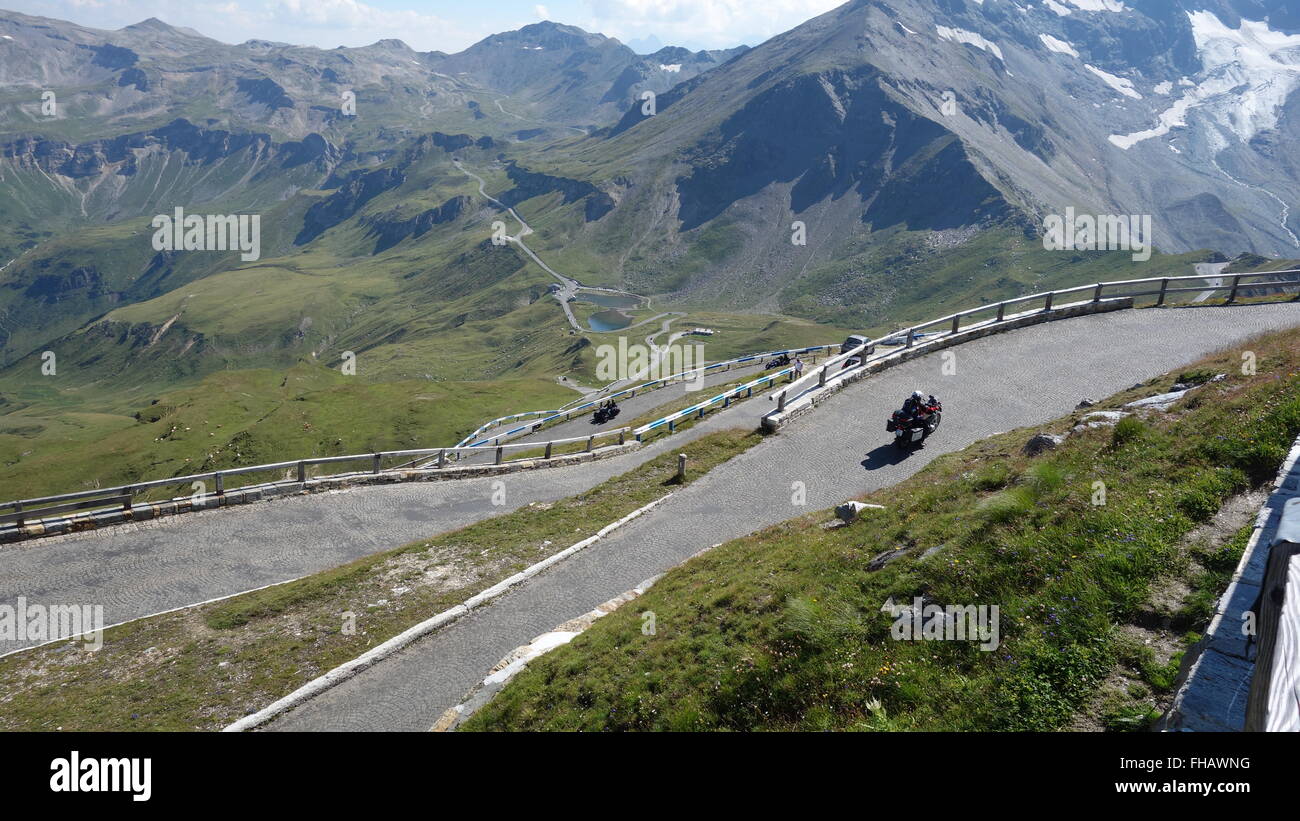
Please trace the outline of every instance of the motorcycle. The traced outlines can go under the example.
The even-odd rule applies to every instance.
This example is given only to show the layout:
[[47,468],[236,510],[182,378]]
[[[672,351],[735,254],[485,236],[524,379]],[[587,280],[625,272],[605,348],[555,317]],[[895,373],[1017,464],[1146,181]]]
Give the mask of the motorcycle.
[[942,416],[942,404],[932,396],[925,406],[914,415],[909,416],[901,410],[894,411],[886,426],[886,431],[894,433],[894,443],[897,448],[904,449],[919,445],[939,428]]
[[593,424],[603,424],[617,417],[621,409],[616,405],[608,406],[603,405],[596,410],[593,415]]
[[786,354],[782,354],[765,364],[765,369],[779,368],[788,366],[791,362],[790,357]]

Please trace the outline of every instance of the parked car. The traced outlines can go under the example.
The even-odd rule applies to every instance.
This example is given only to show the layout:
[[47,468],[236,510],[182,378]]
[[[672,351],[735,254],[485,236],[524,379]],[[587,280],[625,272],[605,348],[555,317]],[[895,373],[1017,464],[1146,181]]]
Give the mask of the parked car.
[[[841,346],[840,354],[846,354],[855,349],[871,345],[871,339],[864,335],[854,334],[847,337]],[[861,363],[861,357],[855,356],[844,361],[843,368],[853,367]]]

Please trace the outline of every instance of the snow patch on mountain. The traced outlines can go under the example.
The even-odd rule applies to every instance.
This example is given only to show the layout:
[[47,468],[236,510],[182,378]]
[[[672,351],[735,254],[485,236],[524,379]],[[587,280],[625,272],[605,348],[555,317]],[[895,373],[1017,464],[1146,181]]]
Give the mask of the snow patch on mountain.
[[1084,11],[1101,12],[1105,11],[1118,13],[1126,10],[1126,8],[1121,0],[1064,0],[1076,8]]
[[1143,99],[1142,95],[1136,91],[1131,81],[1127,79],[1109,73],[1103,70],[1086,63],[1085,67],[1091,72],[1100,78],[1113,89],[1123,95],[1138,100]]
[[1071,44],[1046,34],[1040,34],[1039,38],[1049,50],[1058,53],[1066,54],[1077,58],[1080,56],[1078,51],[1073,48]]
[[968,44],[988,51],[1004,62],[1005,62],[1001,49],[995,44],[987,40],[979,34],[959,29],[953,29],[937,25],[936,30],[939,36],[943,39]]
[[681,71],[682,66],[679,62],[678,64],[660,64],[659,68],[664,71],[672,73],[676,73]]
[[[1276,127],[1279,113],[1289,97],[1300,85],[1300,35],[1288,35],[1271,30],[1266,22],[1256,22],[1242,19],[1239,29],[1230,29],[1211,12],[1190,12],[1193,35],[1204,69],[1199,78],[1170,108],[1160,114],[1155,128],[1126,135],[1111,135],[1109,141],[1125,150],[1144,140],[1164,135],[1174,128],[1187,126],[1186,115],[1192,109],[1201,109],[1223,134],[1229,133],[1248,143],[1258,132]],[[1211,139],[1217,150],[1227,146],[1226,138],[1220,135]]]
[[1045,0],[1046,7],[1058,15],[1063,17],[1071,15],[1071,9],[1064,6],[1054,0]]

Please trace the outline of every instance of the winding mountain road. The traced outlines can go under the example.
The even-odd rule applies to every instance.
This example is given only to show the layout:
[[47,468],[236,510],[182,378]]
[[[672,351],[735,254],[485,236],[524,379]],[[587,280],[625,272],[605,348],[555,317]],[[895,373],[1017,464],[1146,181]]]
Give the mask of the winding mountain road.
[[[1265,331],[1300,326],[1300,309],[1294,304],[1125,311],[1058,321],[971,341],[955,348],[957,375],[941,377],[938,353],[907,362],[850,386],[789,427],[678,492],[655,511],[484,607],[280,718],[273,729],[426,729],[506,652],[713,544],[902,480],[936,457],[999,431],[1038,424],[1069,412],[1082,396],[1102,397]],[[507,506],[492,505],[493,479],[363,487],[179,516],[0,547],[0,601],[103,604],[107,623],[113,623],[297,577],[526,505],[571,496],[712,430],[754,426],[768,403],[757,397],[634,452],[578,466],[505,475]],[[883,419],[916,386],[933,391],[945,401],[945,426],[924,449],[903,458],[895,452],[883,430]],[[790,504],[796,481],[804,484],[807,508]],[[24,646],[8,641],[0,653]]]
[[[955,348],[956,374],[943,377],[939,353],[904,363],[850,386],[773,437],[710,472],[643,517],[501,597],[292,710],[267,727],[272,730],[426,730],[506,653],[707,547],[907,478],[933,459],[1001,431],[1039,424],[1069,413],[1083,396],[1100,398],[1189,363],[1212,351],[1242,344],[1258,333],[1300,326],[1300,309],[1293,305],[1127,311],[1062,320],[976,340]],[[945,403],[944,428],[921,450],[906,456],[895,450],[884,432],[884,419],[907,393],[918,387],[937,393]],[[701,423],[692,432],[753,422],[758,409],[750,403]],[[800,487],[807,494],[805,507],[791,503]]]
[[[554,295],[561,304],[567,319],[573,329],[587,333],[595,332],[590,329],[582,327],[574,315],[569,301],[577,297],[579,289],[588,291],[641,298],[633,294],[615,289],[585,286],[579,281],[558,272],[545,263],[522,239],[534,232],[513,207],[507,205],[486,192],[484,179],[464,166],[459,157],[451,160],[456,168],[477,183],[479,193],[486,199],[510,214],[520,224],[520,231],[514,236],[506,235],[506,240],[519,246],[536,264],[560,283],[560,288]],[[644,324],[660,317],[652,317],[636,325]]]

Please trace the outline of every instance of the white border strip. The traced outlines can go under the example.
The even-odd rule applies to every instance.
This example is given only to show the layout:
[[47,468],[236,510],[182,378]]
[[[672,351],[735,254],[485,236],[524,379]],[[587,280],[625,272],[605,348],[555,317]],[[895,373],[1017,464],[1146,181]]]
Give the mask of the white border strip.
[[568,557],[592,545],[612,532],[653,509],[673,495],[669,493],[601,529],[596,534],[538,562],[472,597],[464,602],[438,614],[320,676],[254,714],[244,717],[224,728],[222,732],[241,732],[264,724],[400,650],[418,639],[455,620],[477,607],[503,594],[513,587],[529,579]]

